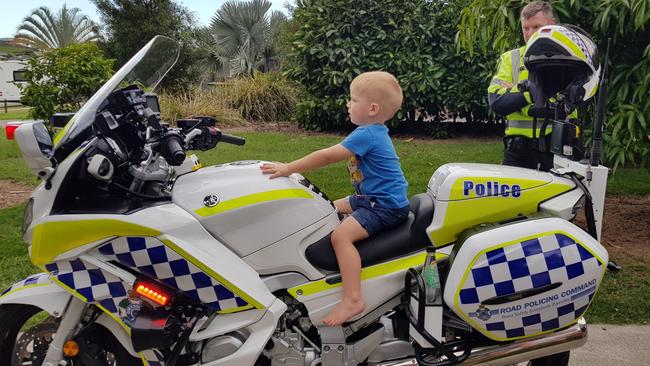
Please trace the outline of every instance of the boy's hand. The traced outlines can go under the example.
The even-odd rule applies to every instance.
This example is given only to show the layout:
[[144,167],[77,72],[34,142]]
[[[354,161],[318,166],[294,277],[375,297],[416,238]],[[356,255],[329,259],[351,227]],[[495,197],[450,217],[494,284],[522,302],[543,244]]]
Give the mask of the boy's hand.
[[279,177],[285,177],[290,176],[291,172],[288,167],[288,164],[282,163],[265,163],[260,167],[263,174],[271,174],[270,179],[273,179]]

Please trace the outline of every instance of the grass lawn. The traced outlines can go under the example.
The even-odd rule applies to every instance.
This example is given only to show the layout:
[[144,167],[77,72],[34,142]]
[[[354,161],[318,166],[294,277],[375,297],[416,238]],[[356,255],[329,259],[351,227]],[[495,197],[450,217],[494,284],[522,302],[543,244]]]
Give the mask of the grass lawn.
[[2,254],[0,257],[0,292],[3,291],[12,284],[26,277],[31,274],[39,272],[38,268],[32,265],[27,256],[27,244],[23,241],[21,231],[23,209],[25,205],[21,204],[20,206],[0,210],[0,241],[0,250]]
[[21,54],[26,54],[33,53],[33,50],[27,47],[20,46],[7,44],[0,44],[0,52],[6,53],[10,55]]
[[[650,290],[650,266],[631,261],[619,262],[625,269],[617,274],[607,273],[601,289],[587,315],[587,321],[613,323],[650,323],[650,299],[647,295]],[[448,162],[500,163],[502,146],[499,141],[479,143],[420,142],[416,141],[408,142],[397,140],[395,144],[409,184],[409,195],[424,192],[432,173],[441,165]],[[332,145],[340,141],[342,137],[321,135],[312,136],[291,134],[248,132],[237,134],[247,139],[246,146],[221,145],[216,149],[206,152],[198,152],[204,166],[236,160],[253,159],[287,161],[300,157],[314,150]],[[22,206],[0,210],[0,241],[0,290],[36,270],[27,260],[27,247],[20,237]],[[32,185],[37,183],[22,161],[16,144],[5,140],[4,132],[0,138],[0,179],[9,179]],[[351,190],[344,162],[305,175],[333,200],[349,194]],[[608,194],[650,194],[650,174],[647,170],[629,169],[619,169],[608,184]]]
[[[426,142],[405,142],[397,140],[395,144],[404,171],[409,184],[409,195],[425,192],[427,184],[432,174],[439,166],[448,162],[457,162],[468,161],[480,163],[499,163],[501,156],[502,143],[498,142],[479,144],[454,144],[444,143],[438,144]],[[313,136],[275,133],[243,133],[235,135],[247,138],[247,143],[243,146],[238,146],[222,144],[216,149],[205,152],[197,152],[204,166],[236,160],[253,159],[276,161],[289,161],[305,155],[314,150],[330,146],[339,142],[343,138],[336,136],[325,136],[321,135]],[[346,163],[342,162],[322,169],[306,173],[307,177],[332,199],[343,197],[353,193],[347,175]]]
[[28,119],[28,115],[29,109],[25,107],[10,107],[7,109],[7,113],[5,113],[4,107],[0,105],[0,121],[5,120],[21,120]]
[[607,190],[607,194],[616,195],[645,195],[650,194],[650,170],[646,169],[638,169],[620,168],[611,174],[608,180]]
[[36,186],[38,182],[35,176],[31,172],[25,163],[23,159],[16,141],[14,140],[10,141],[6,140],[4,128],[0,132],[0,179],[7,179]]

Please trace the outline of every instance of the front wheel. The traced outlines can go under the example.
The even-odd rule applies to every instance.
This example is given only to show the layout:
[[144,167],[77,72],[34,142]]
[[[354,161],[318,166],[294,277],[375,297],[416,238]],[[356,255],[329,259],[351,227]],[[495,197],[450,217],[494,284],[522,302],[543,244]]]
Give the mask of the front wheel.
[[[15,366],[38,366],[42,365],[50,343],[55,336],[60,321],[52,317],[46,312],[37,307],[29,305],[8,304],[0,307],[0,365]],[[141,362],[128,353],[107,329],[97,324],[93,324],[84,331],[82,335],[76,338],[81,350],[73,365],[94,366],[110,366],[135,365]]]

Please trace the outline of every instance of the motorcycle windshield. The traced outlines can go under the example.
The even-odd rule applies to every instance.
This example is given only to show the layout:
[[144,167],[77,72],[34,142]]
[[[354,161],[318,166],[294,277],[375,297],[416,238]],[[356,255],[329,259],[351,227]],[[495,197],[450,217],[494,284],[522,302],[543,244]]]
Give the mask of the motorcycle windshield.
[[179,46],[177,42],[170,38],[161,35],[155,37],[148,43],[111,77],[79,110],[54,139],[54,147],[55,151],[65,145],[68,152],[74,150],[76,146],[66,146],[74,142],[78,136],[88,130],[92,125],[99,107],[114,90],[135,84],[147,92],[153,91],[179,58]]

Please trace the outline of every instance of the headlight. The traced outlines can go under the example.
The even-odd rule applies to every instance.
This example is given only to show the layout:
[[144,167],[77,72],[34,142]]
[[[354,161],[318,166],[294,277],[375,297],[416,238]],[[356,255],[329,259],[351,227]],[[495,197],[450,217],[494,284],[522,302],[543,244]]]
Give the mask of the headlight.
[[31,224],[33,219],[33,206],[34,202],[33,198],[30,198],[25,208],[23,213],[22,230],[22,231],[23,238],[27,230]]

